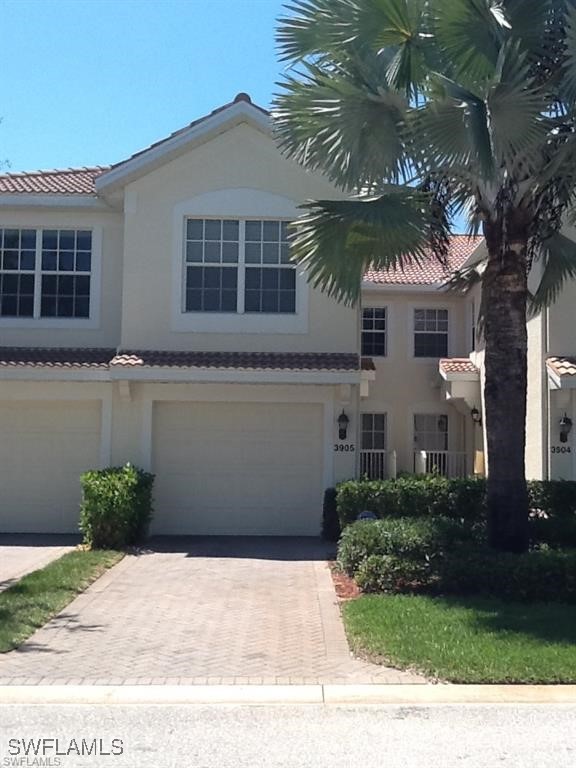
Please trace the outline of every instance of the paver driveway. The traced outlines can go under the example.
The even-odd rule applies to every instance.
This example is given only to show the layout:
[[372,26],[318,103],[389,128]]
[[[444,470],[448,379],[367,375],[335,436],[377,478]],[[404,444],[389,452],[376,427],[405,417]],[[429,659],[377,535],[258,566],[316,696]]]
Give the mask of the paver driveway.
[[39,535],[0,534],[0,591],[4,590],[28,573],[43,567],[72,549],[79,539],[74,536]]
[[124,683],[237,683],[420,682],[418,677],[350,658],[327,563],[325,547],[315,539],[223,538],[156,540],[148,553],[127,557],[69,605],[67,609],[16,650],[0,657],[0,684],[79,683],[119,684]]

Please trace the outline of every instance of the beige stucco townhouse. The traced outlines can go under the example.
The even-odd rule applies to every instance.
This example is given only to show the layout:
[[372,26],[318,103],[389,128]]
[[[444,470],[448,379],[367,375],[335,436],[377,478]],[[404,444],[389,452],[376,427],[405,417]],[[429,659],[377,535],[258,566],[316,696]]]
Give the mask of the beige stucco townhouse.
[[[369,272],[364,279],[362,307],[350,308],[313,289],[288,257],[287,226],[304,200],[340,195],[322,176],[310,174],[281,155],[271,137],[269,115],[242,93],[234,101],[115,166],[0,175],[0,532],[74,532],[77,528],[80,474],[86,469],[132,462],[156,473],[154,533],[317,535],[324,488],[359,473],[378,477],[432,469],[455,476],[482,470],[481,394],[482,356],[474,337],[478,297],[451,297],[439,289],[446,275],[433,261],[403,272]],[[556,307],[530,323],[531,371],[528,464],[531,476],[576,476],[571,434],[560,444],[557,425],[564,416],[576,421],[573,300],[564,295]],[[455,236],[449,262],[455,270],[477,256],[482,242]]]

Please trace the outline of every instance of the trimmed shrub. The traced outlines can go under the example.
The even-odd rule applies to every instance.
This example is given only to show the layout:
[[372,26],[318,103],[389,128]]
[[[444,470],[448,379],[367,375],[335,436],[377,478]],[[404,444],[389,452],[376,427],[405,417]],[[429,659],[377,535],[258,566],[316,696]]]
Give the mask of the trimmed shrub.
[[[338,485],[336,497],[338,515],[342,529],[354,522],[361,511],[368,510],[374,512],[378,518],[389,517],[407,517],[440,516],[462,521],[482,532],[486,521],[486,481],[482,478],[449,479],[435,475],[421,476],[401,476],[394,480],[374,481],[362,480],[345,482]],[[529,481],[528,486],[530,509],[530,536],[532,544],[547,544],[552,547],[576,547],[576,481]]]
[[338,548],[338,562],[342,569],[350,575],[355,576],[363,562],[371,556],[392,556],[406,559],[425,564],[447,551],[472,541],[474,536],[472,529],[457,521],[439,517],[419,518],[387,518],[375,521],[360,521],[349,526],[343,531]]
[[336,499],[337,493],[335,488],[327,488],[324,494],[322,525],[322,538],[331,542],[337,542],[341,534],[341,530],[338,516]]
[[366,509],[375,513],[377,517],[407,517],[438,516],[464,520],[472,524],[482,523],[485,518],[485,481],[481,479],[448,479],[438,475],[401,477],[394,480],[374,481],[360,480],[341,483],[337,488],[337,506],[340,523],[343,528],[356,520],[359,513]]
[[484,594],[512,600],[533,602],[538,601],[550,601],[576,603],[576,551],[538,550],[519,555],[497,553],[487,549],[471,549],[467,551],[449,553],[439,565],[437,589],[446,594]]
[[359,587],[365,592],[392,592],[396,593],[421,591],[427,587],[433,578],[434,572],[430,562],[425,560],[420,561],[392,555],[384,555],[372,554],[361,562],[355,575],[355,579]]
[[383,554],[381,547],[381,538],[379,526],[379,521],[360,521],[348,527],[342,532],[338,547],[337,561],[340,567],[350,576],[354,576],[363,560],[373,554]]
[[519,555],[497,553],[485,548],[467,546],[456,550],[446,551],[436,558],[415,558],[381,554],[370,554],[359,563],[355,575],[356,582],[364,592],[427,593],[462,596],[479,595],[493,596],[502,599],[530,602],[562,602],[576,604],[576,551],[539,550]]
[[84,543],[94,549],[117,549],[136,543],[146,537],[152,514],[152,490],[155,476],[126,463],[123,467],[114,467],[86,472],[81,477],[83,495],[80,514],[80,528],[84,536]]
[[576,481],[529,481],[528,486],[531,512],[530,517],[530,532],[531,540],[536,543],[545,543],[552,547],[576,547]]

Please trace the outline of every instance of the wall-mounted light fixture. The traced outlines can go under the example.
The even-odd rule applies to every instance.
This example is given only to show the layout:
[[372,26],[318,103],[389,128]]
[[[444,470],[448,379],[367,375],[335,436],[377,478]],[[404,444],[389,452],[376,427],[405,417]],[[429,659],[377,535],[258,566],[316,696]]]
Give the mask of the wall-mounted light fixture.
[[572,428],[573,423],[571,419],[565,413],[563,417],[559,421],[559,433],[560,442],[565,443],[568,441],[568,437],[570,432]]
[[475,406],[471,409],[470,413],[472,420],[476,425],[481,426],[482,426],[482,419],[481,414],[477,407]]
[[346,414],[343,409],[337,420],[339,431],[339,440],[345,440],[347,436],[347,431],[349,423],[349,418]]

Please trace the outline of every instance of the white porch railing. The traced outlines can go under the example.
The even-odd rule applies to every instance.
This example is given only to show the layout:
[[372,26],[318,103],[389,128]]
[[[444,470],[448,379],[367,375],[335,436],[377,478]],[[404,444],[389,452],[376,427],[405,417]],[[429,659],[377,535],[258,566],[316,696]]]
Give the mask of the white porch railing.
[[[360,450],[360,466],[359,471],[360,477],[367,477],[372,480],[386,479],[391,476],[389,464],[395,452],[390,453],[386,450],[366,449]],[[394,470],[392,476],[396,475]]]
[[465,452],[443,451],[417,451],[414,455],[414,471],[418,474],[436,473],[449,478],[467,477],[469,473],[468,462],[468,454]]

